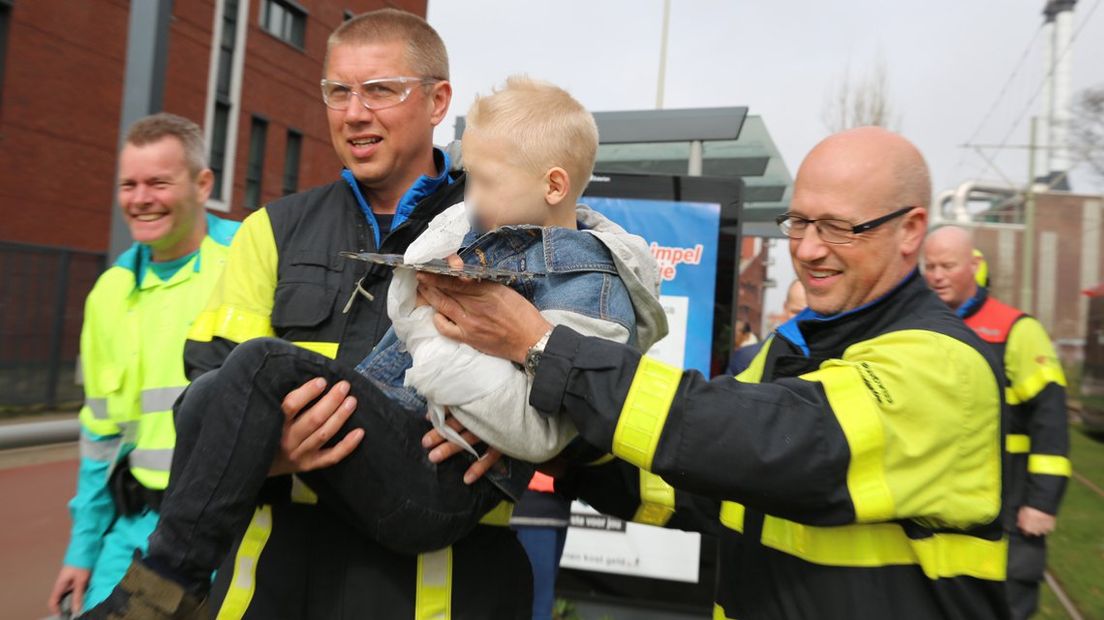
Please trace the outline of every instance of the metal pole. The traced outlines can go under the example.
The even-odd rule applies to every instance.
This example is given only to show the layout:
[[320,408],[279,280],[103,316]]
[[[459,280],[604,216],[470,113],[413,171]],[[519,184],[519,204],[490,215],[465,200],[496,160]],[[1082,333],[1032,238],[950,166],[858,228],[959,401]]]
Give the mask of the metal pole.
[[1030,123],[1030,146],[1028,154],[1028,184],[1025,192],[1024,209],[1024,225],[1022,253],[1021,308],[1024,312],[1033,313],[1034,259],[1035,213],[1035,195],[1034,191],[1035,175],[1035,156],[1037,117],[1032,117]]
[[[131,0],[130,5],[124,87],[118,146],[121,151],[124,135],[132,123],[143,117],[161,110],[163,105],[164,78],[168,46],[168,36],[173,4],[172,0]],[[112,263],[132,242],[128,228],[115,198],[113,202],[108,258]]]
[[659,67],[657,84],[656,105],[656,109],[662,109],[664,101],[665,81],[667,58],[667,50],[670,10],[670,0],[664,0]]
[[699,140],[694,140],[690,142],[690,150],[688,164],[688,176],[701,176],[703,169],[703,141]]

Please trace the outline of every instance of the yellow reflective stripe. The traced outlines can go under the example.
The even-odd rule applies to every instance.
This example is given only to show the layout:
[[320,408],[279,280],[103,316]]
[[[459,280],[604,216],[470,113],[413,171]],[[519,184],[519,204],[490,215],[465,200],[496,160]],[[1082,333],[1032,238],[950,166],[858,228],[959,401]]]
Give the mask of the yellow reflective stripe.
[[675,489],[660,477],[644,470],[639,470],[639,479],[641,504],[631,521],[656,526],[665,526],[675,513]]
[[1022,403],[1015,391],[1012,387],[1005,387],[1005,399],[1008,404],[1014,406]]
[[309,486],[296,475],[293,475],[290,496],[291,501],[296,503],[313,505],[318,503],[318,496]]
[[865,383],[859,368],[852,366],[834,366],[804,375],[802,379],[821,383],[830,405],[845,435],[851,454],[847,475],[847,483],[856,515],[856,522],[882,521],[895,515],[895,505],[887,482],[885,468],[885,436],[879,412]]
[[307,342],[299,341],[292,344],[317,353],[331,359],[335,359],[339,348],[339,343],[335,342]]
[[612,450],[613,454],[632,464],[645,469],[650,469],[656,448],[683,372],[675,367],[645,356],[641,358],[615,428]]
[[1054,455],[1032,454],[1028,457],[1027,470],[1030,474],[1042,474],[1069,477],[1072,472],[1072,468],[1070,460],[1063,456]]
[[1006,436],[1005,444],[1005,448],[1008,453],[1015,454],[1024,454],[1029,452],[1031,443],[1030,436],[1023,434],[1010,434]]
[[725,614],[724,610],[720,605],[715,603],[713,609],[712,620],[734,620]]
[[256,583],[256,573],[261,554],[272,532],[272,520],[271,507],[267,505],[258,507],[244,535],[234,562],[234,568],[227,593],[217,615],[217,620],[239,620],[244,617],[254,595]]
[[765,368],[765,361],[774,337],[772,334],[764,343],[757,354],[753,359],[745,370],[735,376],[736,380],[746,383],[761,383],[763,372]]
[[921,539],[910,539],[900,525],[892,523],[862,524],[834,527],[820,527],[806,526],[768,515],[764,520],[761,540],[763,545],[813,563],[831,566],[856,567],[874,567],[892,565],[919,565],[930,579],[963,576],[992,580],[1004,580],[1006,572],[1007,540],[991,541],[963,534],[940,533]]
[[503,500],[494,508],[488,512],[480,519],[479,523],[484,525],[499,526],[508,526],[514,510],[514,504],[508,501]]
[[720,520],[723,525],[728,528],[738,532],[743,533],[744,525],[745,507],[741,504],[727,501],[723,501],[721,507],[720,516]]
[[187,336],[189,340],[200,342],[208,342],[217,336],[239,343],[258,337],[267,337],[276,336],[268,316],[258,314],[228,306],[221,306],[216,310],[206,310],[200,313],[193,322]]
[[1036,371],[1026,378],[1015,382],[1013,389],[1019,398],[1017,402],[1025,402],[1037,396],[1048,384],[1053,383],[1065,387],[1067,383],[1060,367],[1056,367],[1049,365],[1039,365]]
[[586,464],[586,466],[596,466],[603,465],[610,462],[616,458],[613,454],[607,454]]
[[452,548],[448,547],[441,550],[420,554],[417,563],[417,584],[415,604],[415,620],[448,620],[451,616],[452,554]]

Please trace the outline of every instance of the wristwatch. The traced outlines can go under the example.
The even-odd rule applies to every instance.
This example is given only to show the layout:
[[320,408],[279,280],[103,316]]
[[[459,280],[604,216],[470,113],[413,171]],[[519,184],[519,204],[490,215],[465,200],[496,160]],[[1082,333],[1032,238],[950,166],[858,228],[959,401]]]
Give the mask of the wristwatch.
[[549,329],[536,343],[529,348],[525,356],[524,367],[526,371],[530,376],[534,376],[543,354],[546,346],[552,333],[553,329]]

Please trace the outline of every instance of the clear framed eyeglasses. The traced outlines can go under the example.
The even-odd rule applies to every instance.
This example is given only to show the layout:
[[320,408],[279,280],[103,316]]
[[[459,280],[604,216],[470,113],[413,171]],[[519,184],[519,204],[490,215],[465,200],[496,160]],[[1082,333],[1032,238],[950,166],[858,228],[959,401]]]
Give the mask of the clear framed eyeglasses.
[[385,77],[370,80],[357,84],[348,84],[334,80],[322,79],[320,83],[323,100],[326,106],[334,110],[341,111],[346,110],[355,96],[365,108],[371,110],[380,110],[396,106],[407,100],[416,86],[433,84],[442,80],[435,78],[409,77]]

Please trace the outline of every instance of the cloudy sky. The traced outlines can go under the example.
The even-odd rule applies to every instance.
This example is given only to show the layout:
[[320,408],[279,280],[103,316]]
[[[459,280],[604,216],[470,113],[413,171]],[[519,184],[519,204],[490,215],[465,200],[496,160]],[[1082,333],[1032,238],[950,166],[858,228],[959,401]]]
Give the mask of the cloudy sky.
[[[1028,117],[1041,109],[1037,94],[1043,78],[1041,23],[1044,0],[776,0],[672,0],[664,108],[745,105],[764,118],[792,173],[804,155],[827,131],[822,119],[826,97],[847,71],[859,78],[882,59],[887,69],[891,102],[901,131],[917,143],[930,161],[936,192],[971,178],[1024,182],[1028,171],[1024,149],[994,153],[999,171],[960,145],[966,142],[1027,144]],[[451,137],[454,115],[464,113],[476,92],[485,93],[508,75],[521,72],[565,86],[593,111],[655,108],[663,0],[429,0],[428,19],[441,33],[450,51],[455,96],[451,115],[437,132],[439,142]],[[1075,11],[1074,90],[1104,83],[1104,11],[1101,0],[1080,0]],[[1102,191],[1104,187],[1086,174],[1073,175],[1075,189]]]

